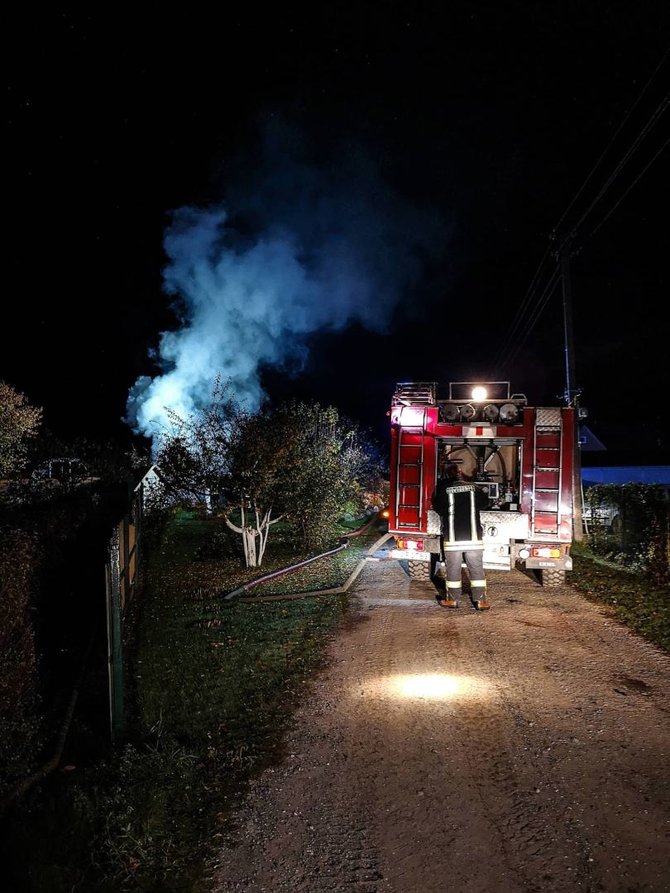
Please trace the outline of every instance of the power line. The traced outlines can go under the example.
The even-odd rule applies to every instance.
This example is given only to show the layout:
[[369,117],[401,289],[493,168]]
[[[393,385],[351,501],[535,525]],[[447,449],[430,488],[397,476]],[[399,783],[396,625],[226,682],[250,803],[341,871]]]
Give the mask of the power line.
[[[516,313],[511,327],[503,345],[499,350],[494,365],[494,369],[504,368],[514,345],[518,345],[519,339],[514,340],[521,325],[527,322],[528,310],[534,298],[545,265],[550,256],[549,248],[544,254],[537,268],[523,300]],[[489,376],[494,379],[496,373]]]
[[[540,294],[540,282],[550,254],[559,261],[566,248],[574,239],[578,229],[602,200],[620,176],[625,167],[656,125],[670,104],[670,94],[666,95],[656,107],[576,223],[570,227],[562,226],[568,215],[593,178],[619,135],[670,55],[670,48],[668,48],[640,93],[620,124],[579,189],[568,205],[551,232],[550,239],[559,241],[557,247],[551,252],[547,248],[540,262],[522,302],[516,314],[503,348],[499,352],[496,367],[499,371],[510,365],[528,340],[548,302],[561,275],[561,269],[558,262],[554,267],[544,288]],[[627,187],[614,204],[595,225],[583,242],[592,237],[613,213],[627,195],[670,143],[670,138],[662,145]],[[566,235],[559,236],[559,226]],[[523,324],[524,330],[516,337]]]
[[567,215],[581,195],[592,178],[605,157],[630,118],[633,112],[639,104],[670,54],[670,46],[664,54],[639,95],[625,116],[612,136],[581,186],[574,196],[553,228],[553,232],[557,233]]
[[[540,296],[528,317],[524,318],[524,331],[504,356],[500,366],[503,375],[505,369],[509,368],[519,353],[522,347],[526,344],[549,300],[560,278],[560,270],[558,266],[555,266]],[[511,343],[509,339],[506,343]]]
[[668,138],[662,146],[658,150],[638,175],[620,197],[610,210],[587,236],[581,241],[585,242],[594,235],[609,218],[626,196],[637,183],[648,169],[656,160],[659,156],[670,144],[670,138]]
[[[571,233],[575,234],[596,205],[600,201],[615,182],[623,169],[634,153],[670,104],[670,95],[669,93],[657,107],[649,120],[639,133],[629,148],[616,166],[595,197],[575,224],[571,229]],[[640,178],[650,165],[649,163],[631,186]],[[623,195],[630,191],[630,186]],[[563,242],[558,250],[563,247]],[[603,221],[595,229],[599,228]]]

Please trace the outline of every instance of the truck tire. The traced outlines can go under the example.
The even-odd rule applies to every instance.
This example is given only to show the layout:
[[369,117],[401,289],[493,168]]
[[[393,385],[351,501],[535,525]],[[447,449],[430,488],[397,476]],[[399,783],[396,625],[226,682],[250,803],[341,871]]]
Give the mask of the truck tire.
[[428,581],[430,580],[431,563],[426,561],[408,560],[408,569],[410,578],[415,580]]
[[553,587],[565,585],[565,570],[559,569],[545,569],[541,571],[541,582],[543,587]]

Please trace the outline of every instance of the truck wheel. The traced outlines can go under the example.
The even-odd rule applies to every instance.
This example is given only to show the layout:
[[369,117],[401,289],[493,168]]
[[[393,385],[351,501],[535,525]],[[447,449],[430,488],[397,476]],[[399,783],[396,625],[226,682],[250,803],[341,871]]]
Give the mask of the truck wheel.
[[565,570],[559,569],[546,569],[541,571],[542,579],[542,586],[547,587],[553,587],[565,585]]
[[408,567],[409,575],[411,579],[426,581],[430,581],[430,563],[424,561],[408,560]]

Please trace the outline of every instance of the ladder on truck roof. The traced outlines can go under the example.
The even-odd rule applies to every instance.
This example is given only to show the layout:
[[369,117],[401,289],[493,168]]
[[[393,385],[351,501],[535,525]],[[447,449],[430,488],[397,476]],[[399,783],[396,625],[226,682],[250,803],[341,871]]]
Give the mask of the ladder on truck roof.
[[533,491],[535,495],[533,500],[531,520],[531,535],[541,535],[558,536],[560,521],[561,453],[562,420],[560,407],[537,408],[533,469]]
[[433,382],[401,382],[396,384],[392,400],[392,405],[396,406],[401,405],[412,405],[416,404],[429,405],[435,405],[436,399],[437,383]]
[[398,430],[398,441],[396,478],[395,511],[396,525],[398,529],[413,530],[420,530],[423,507],[424,449],[424,434],[425,410],[421,413],[422,421],[421,425],[400,426]]

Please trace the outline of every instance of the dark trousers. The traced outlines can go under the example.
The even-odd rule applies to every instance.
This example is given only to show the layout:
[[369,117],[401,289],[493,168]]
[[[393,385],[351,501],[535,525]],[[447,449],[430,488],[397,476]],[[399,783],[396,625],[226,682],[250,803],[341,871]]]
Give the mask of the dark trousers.
[[446,581],[447,597],[459,599],[462,591],[462,563],[465,562],[469,577],[472,601],[478,601],[486,599],[486,582],[483,564],[483,550],[468,550],[466,551],[445,551]]

